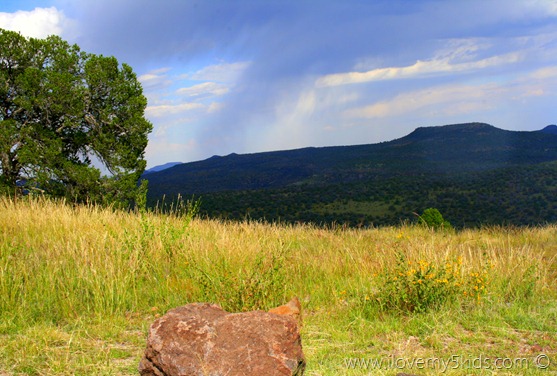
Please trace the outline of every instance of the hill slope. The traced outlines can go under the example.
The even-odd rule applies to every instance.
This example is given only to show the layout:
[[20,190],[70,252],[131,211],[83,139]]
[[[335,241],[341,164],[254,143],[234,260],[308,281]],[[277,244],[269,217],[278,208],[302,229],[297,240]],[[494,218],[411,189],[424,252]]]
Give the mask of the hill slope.
[[548,125],[539,132],[541,132],[553,134],[557,134],[557,125]]
[[182,162],[170,162],[160,165],[158,165],[144,171],[146,172],[143,173],[147,174],[155,172],[159,172],[169,168],[173,167],[177,165],[182,164]]
[[[247,215],[258,218],[326,222],[330,221],[366,224],[388,224],[412,217],[412,211],[419,211],[428,206],[444,207],[458,213],[462,226],[471,223],[504,223],[515,216],[501,206],[499,212],[472,219],[475,214],[454,209],[454,202],[482,202],[482,198],[493,201],[493,192],[503,196],[495,201],[508,200],[514,206],[523,208],[529,205],[520,194],[525,184],[539,195],[547,195],[551,179],[544,181],[543,176],[552,176],[557,158],[557,135],[546,131],[527,132],[505,131],[484,123],[471,123],[419,128],[403,138],[378,144],[313,148],[240,155],[216,156],[203,161],[181,164],[162,171],[149,174],[149,201],[153,203],[163,197],[202,195],[206,214],[235,218]],[[517,225],[552,220],[552,203],[543,198],[543,204],[551,204],[547,215],[524,215],[509,221]],[[443,199],[431,198],[436,186],[442,187]],[[514,179],[515,185],[511,191],[500,190]],[[458,193],[459,198],[446,198],[446,190]],[[522,181],[520,176],[528,176],[528,181]],[[489,202],[484,202],[480,207],[489,207]]]

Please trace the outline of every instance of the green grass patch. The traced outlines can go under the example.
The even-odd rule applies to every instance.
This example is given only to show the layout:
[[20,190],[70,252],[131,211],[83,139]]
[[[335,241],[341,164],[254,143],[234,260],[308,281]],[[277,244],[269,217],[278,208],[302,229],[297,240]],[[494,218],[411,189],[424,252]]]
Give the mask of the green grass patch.
[[[326,229],[309,226],[272,225],[255,222],[228,222],[192,219],[188,216],[124,212],[90,206],[70,206],[46,200],[0,200],[0,347],[0,375],[137,374],[137,366],[143,352],[150,323],[169,309],[192,302],[206,301],[216,303],[231,311],[265,310],[298,296],[303,304],[302,342],[308,363],[306,375],[390,375],[402,371],[423,375],[440,374],[440,363],[418,368],[417,359],[459,359],[458,368],[444,370],[447,375],[485,374],[489,369],[471,367],[475,358],[525,358],[529,368],[490,368],[502,374],[546,375],[557,370],[557,292],[556,275],[557,227],[553,225],[536,228],[488,228],[475,230],[438,232],[419,226],[404,226],[375,229]],[[535,359],[542,354],[552,361],[547,371],[535,366]],[[383,360],[382,367],[372,369],[369,360]]]

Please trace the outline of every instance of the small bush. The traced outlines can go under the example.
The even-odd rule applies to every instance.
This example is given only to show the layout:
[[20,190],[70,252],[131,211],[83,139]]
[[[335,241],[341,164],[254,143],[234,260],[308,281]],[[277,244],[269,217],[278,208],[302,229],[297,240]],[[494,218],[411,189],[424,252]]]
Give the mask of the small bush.
[[419,216],[419,223],[430,228],[437,229],[451,229],[452,227],[450,223],[444,219],[442,215],[438,209],[434,208],[429,208],[424,210],[423,214]]
[[439,265],[425,260],[414,262],[407,260],[403,253],[399,253],[397,262],[394,267],[386,269],[379,277],[379,291],[375,299],[383,310],[395,309],[405,312],[424,312],[434,308],[438,308],[448,302],[462,301],[464,300],[478,303],[487,291],[487,271],[473,271],[466,273],[462,265],[462,257],[452,262],[448,260]]
[[251,265],[236,270],[223,259],[220,265],[212,264],[210,270],[198,267],[194,269],[196,273],[192,278],[200,286],[203,299],[219,304],[224,309],[231,312],[249,311],[253,310],[266,309],[282,304],[285,294],[285,281],[286,277],[284,272],[285,256],[283,252],[267,254],[259,253]]

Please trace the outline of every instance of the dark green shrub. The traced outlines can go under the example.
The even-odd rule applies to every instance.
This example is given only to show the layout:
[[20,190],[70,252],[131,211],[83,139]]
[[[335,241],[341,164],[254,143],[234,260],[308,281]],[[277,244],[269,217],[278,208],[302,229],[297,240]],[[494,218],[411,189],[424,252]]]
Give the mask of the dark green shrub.
[[434,208],[429,208],[424,210],[423,214],[418,216],[420,224],[427,227],[435,229],[451,229],[452,227],[450,223],[444,219],[442,215],[438,209]]

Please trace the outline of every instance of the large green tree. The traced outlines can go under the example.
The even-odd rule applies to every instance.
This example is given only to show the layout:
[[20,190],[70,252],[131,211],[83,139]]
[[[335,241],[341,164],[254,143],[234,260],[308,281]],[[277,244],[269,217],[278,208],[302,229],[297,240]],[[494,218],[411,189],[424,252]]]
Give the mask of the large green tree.
[[15,32],[0,29],[0,185],[11,190],[40,190],[54,196],[63,196],[73,200],[128,204],[135,194],[138,180],[145,168],[144,151],[153,125],[143,117],[147,102],[138,79],[130,66],[118,63],[117,59],[83,52],[77,45],[71,45],[57,36],[51,36],[45,39],[26,38]]

